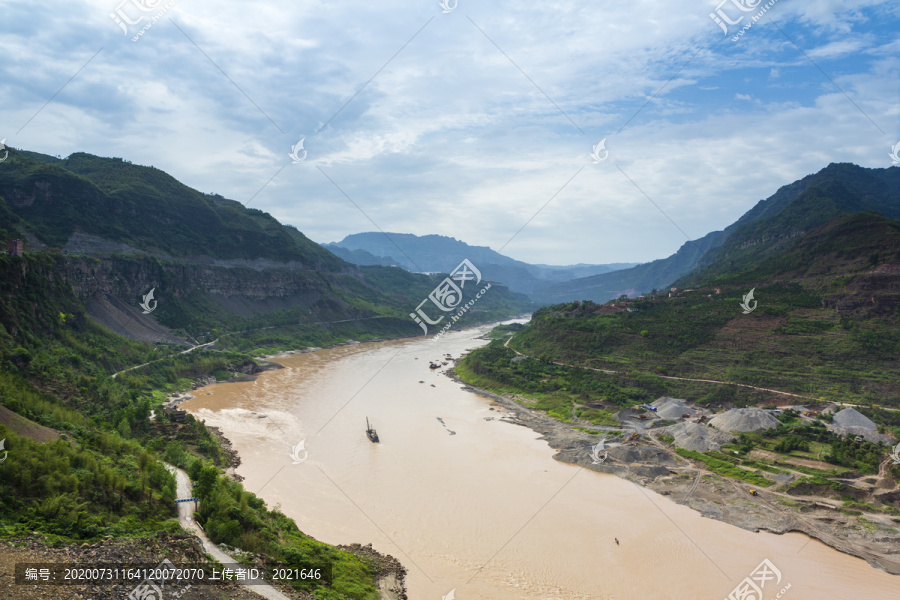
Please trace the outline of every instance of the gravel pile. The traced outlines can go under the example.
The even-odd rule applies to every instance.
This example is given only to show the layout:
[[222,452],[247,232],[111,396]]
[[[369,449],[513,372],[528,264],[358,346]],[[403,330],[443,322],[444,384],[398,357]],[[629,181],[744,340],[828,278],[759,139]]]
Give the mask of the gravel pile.
[[757,408],[744,408],[731,410],[712,418],[710,422],[713,426],[723,431],[730,432],[750,432],[774,428],[778,426],[779,422],[770,412]]
[[847,407],[834,415],[833,419],[833,423],[836,427],[849,428],[854,428],[858,427],[872,431],[876,431],[877,427],[875,423],[852,407]]
[[685,400],[662,396],[650,405],[657,408],[657,415],[664,419],[671,420],[679,419],[684,414],[688,414],[693,415],[696,411],[693,409],[689,408]]
[[832,424],[828,425],[828,429],[838,435],[844,436],[849,435],[854,437],[861,436],[867,441],[877,443],[882,442],[891,444],[892,438],[878,433],[876,424],[865,416],[851,407],[847,407],[834,415]]
[[610,457],[625,463],[633,464],[638,463],[647,463],[663,465],[675,465],[678,463],[669,454],[660,449],[646,446],[629,445],[628,444],[611,447],[608,452]]
[[880,434],[875,430],[857,426],[853,427],[836,427],[830,424],[827,429],[840,436],[844,436],[849,435],[853,437],[860,436],[867,441],[875,443],[882,443],[890,444],[894,443],[893,439],[889,436]]
[[700,452],[718,451],[720,446],[733,440],[733,436],[710,427],[693,422],[685,422],[660,429],[675,438],[673,444],[677,447]]

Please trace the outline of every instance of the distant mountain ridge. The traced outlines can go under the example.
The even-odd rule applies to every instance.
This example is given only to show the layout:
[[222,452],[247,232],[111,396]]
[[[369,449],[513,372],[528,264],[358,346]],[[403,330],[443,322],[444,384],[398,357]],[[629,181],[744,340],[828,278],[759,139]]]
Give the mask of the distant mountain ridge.
[[[8,260],[39,264],[73,291],[88,313],[95,320],[114,332],[139,340],[178,343],[211,331],[285,330],[277,335],[322,336],[320,341],[421,335],[420,327],[409,315],[441,279],[377,265],[360,267],[342,260],[292,227],[280,223],[269,214],[215,194],[204,194],[185,185],[159,169],[78,152],[64,159],[11,148],[0,169],[0,237],[25,238],[26,257],[7,256]],[[463,325],[502,319],[531,310],[529,299],[498,284],[465,315]],[[140,310],[139,300],[153,289],[158,306],[150,313]],[[7,311],[13,330],[18,309]]]
[[83,234],[158,256],[228,259],[267,259],[282,262],[294,262],[319,270],[338,272],[346,268],[345,264],[294,228],[283,225],[264,211],[245,207],[236,201],[195,191],[159,169],[133,164],[118,158],[106,158],[75,152],[64,160],[28,151],[12,151],[0,170],[0,194],[17,217],[28,223],[27,230],[32,239],[49,247],[64,248],[75,234]]
[[677,282],[684,285],[705,281],[716,274],[732,271],[749,261],[784,248],[791,240],[809,232],[841,214],[876,211],[890,218],[900,218],[900,168],[868,169],[849,163],[832,163],[820,171],[780,188],[770,198],[760,201],[735,222],[721,231],[712,232],[696,240],[687,242],[673,255],[628,269],[541,287],[530,295],[535,302],[550,303],[584,300],[604,302],[624,294],[632,296],[667,287]]
[[702,258],[695,271],[685,277],[685,283],[712,279],[718,275],[739,271],[749,264],[779,253],[794,244],[797,239],[817,229],[840,215],[849,215],[873,211],[891,219],[900,219],[900,168],[878,169],[867,169],[851,164],[833,164],[818,173],[802,180],[806,185],[797,186],[792,194],[775,195],[753,208],[750,218],[742,218],[735,223],[724,243]]
[[347,236],[341,241],[322,245],[340,257],[357,264],[386,264],[370,262],[378,259],[392,263],[414,272],[450,272],[464,259],[468,259],[478,267],[484,277],[507,284],[513,291],[528,293],[542,285],[630,267],[636,263],[623,263],[592,265],[584,264],[557,266],[527,263],[510,258],[484,246],[473,246],[451,237],[436,235],[419,236],[412,234],[396,233],[366,232]]

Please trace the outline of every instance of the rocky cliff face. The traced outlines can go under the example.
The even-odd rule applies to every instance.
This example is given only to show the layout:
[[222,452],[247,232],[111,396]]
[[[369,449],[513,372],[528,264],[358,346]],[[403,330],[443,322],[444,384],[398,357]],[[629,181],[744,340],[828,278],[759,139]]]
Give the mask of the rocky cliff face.
[[[318,317],[352,316],[355,310],[340,298],[327,278],[318,272],[289,263],[262,264],[258,261],[164,260],[148,255],[121,255],[103,256],[67,255],[63,260],[65,266],[63,277],[84,304],[89,315],[116,333],[136,339],[174,343],[185,343],[183,339],[172,334],[164,324],[177,328],[184,321],[187,303],[198,303],[222,314],[246,317],[281,309],[300,307],[314,320]],[[146,306],[141,306],[142,298],[154,289],[152,301]],[[156,306],[164,310],[155,313]]]
[[78,296],[84,299],[99,295],[138,299],[152,288],[165,288],[166,292],[176,297],[185,297],[196,291],[225,298],[237,296],[251,301],[262,302],[274,299],[296,298],[301,296],[313,299],[320,297],[328,288],[327,283],[314,270],[291,268],[254,268],[242,266],[221,266],[214,264],[192,264],[179,261],[160,261],[151,257],[104,257],[70,256],[66,258],[67,272],[66,277]]

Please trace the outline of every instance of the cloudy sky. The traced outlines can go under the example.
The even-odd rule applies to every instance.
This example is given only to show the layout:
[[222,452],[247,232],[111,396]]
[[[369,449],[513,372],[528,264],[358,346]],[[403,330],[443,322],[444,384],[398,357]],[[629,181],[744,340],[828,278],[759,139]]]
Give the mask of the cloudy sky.
[[[724,227],[780,187],[837,161],[889,168],[891,147],[900,140],[900,3],[883,0],[725,0],[498,2],[455,0],[382,1],[216,2],[208,0],[5,0],[0,29],[0,134],[9,146],[62,156],[81,151],[159,167],[197,190],[218,193],[266,211],[322,243],[353,233],[377,230],[450,236],[527,261],[554,264],[646,261],[669,255],[686,241]],[[288,154],[302,137],[303,147],[296,165]]]

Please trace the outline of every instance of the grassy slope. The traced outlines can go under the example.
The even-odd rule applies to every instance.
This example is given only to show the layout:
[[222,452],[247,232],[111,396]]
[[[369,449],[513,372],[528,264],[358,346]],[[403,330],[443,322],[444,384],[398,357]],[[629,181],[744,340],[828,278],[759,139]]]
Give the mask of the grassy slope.
[[[119,255],[99,261],[51,252],[28,252],[23,258],[0,256],[0,405],[35,423],[61,431],[60,439],[43,444],[0,425],[0,440],[5,437],[9,458],[0,470],[0,497],[13,500],[0,504],[1,535],[7,537],[38,530],[52,538],[88,540],[104,535],[134,536],[177,527],[173,502],[175,481],[157,462],[162,458],[190,470],[204,507],[198,517],[213,540],[290,563],[327,561],[334,565],[334,585],[314,591],[321,598],[376,598],[372,563],[304,536],[292,521],[220,474],[226,458],[206,426],[189,417],[184,425],[147,417],[169,391],[187,388],[193,380],[215,374],[220,380],[248,367],[251,351],[330,345],[345,340],[420,334],[408,314],[442,278],[416,275],[390,267],[353,268],[260,211],[246,210],[237,203],[196,193],[159,170],[78,154],[64,161],[29,153],[11,152],[0,178],[2,231],[22,236],[27,230],[52,246],[60,246],[77,230],[147,250],[177,256],[208,254],[217,258],[259,258],[300,262],[312,268],[304,275],[323,291],[312,309],[296,306],[243,319],[233,315],[183,281],[171,281],[179,266],[144,255]],[[218,350],[200,350],[179,357],[177,348],[136,342],[117,337],[90,320],[66,280],[84,259],[93,278],[105,268],[118,275],[150,270],[166,285],[182,286],[158,312],[160,322],[187,333],[209,332],[203,340],[219,338]],[[501,318],[528,308],[524,298],[495,285],[469,312],[458,326]],[[148,361],[150,365],[110,378],[111,373]]]
[[[900,437],[900,414],[873,406],[900,407],[900,301],[900,222],[869,212],[838,216],[782,249],[735,272],[720,271],[711,285],[672,298],[662,297],[628,303],[636,312],[584,301],[537,310],[528,326],[510,339],[508,348],[501,339],[468,355],[457,370],[464,380],[499,393],[515,393],[561,421],[573,418],[608,425],[612,413],[665,394],[715,406],[744,406],[792,399],[736,386],[664,379],[664,375],[747,384],[835,401],[874,405],[860,409],[885,431]],[[887,451],[883,446],[839,437],[785,414],[782,426],[765,434],[743,435],[739,443],[720,452],[693,456],[720,474],[764,485],[765,477],[752,471],[774,472],[786,468],[813,476],[796,483],[846,494],[846,485],[826,479],[851,470],[858,474],[875,474]],[[746,455],[756,448],[782,455],[781,461],[818,458],[837,465],[825,471],[779,462],[752,460]],[[752,286],[758,305],[752,313],[743,315],[739,303]],[[537,359],[514,362],[515,350]],[[616,374],[602,373],[591,369],[608,369]],[[554,361],[583,368],[559,366]],[[900,467],[891,471],[900,478]]]
[[335,582],[332,588],[315,590],[318,598],[376,598],[371,564],[305,536],[282,514],[268,509],[263,501],[220,475],[224,456],[205,425],[189,417],[185,425],[147,419],[151,408],[158,405],[161,395],[154,390],[187,384],[192,378],[239,366],[248,359],[240,354],[198,352],[111,380],[109,372],[165,355],[172,350],[119,338],[89,321],[72,293],[54,276],[60,256],[32,254],[22,258],[0,257],[0,405],[36,423],[62,432],[60,439],[42,444],[0,425],[0,439],[6,438],[7,459],[0,469],[1,535],[6,538],[39,530],[51,539],[91,540],[105,535],[138,536],[178,528],[174,507],[175,481],[158,461],[163,458],[192,470],[204,508],[199,517],[214,541],[227,543],[286,562],[327,561],[334,565]]
[[[576,303],[545,308],[535,314],[530,328],[515,337],[510,347],[532,356],[545,355],[559,361],[597,368],[639,371],[750,384],[831,399],[900,406],[900,345],[897,341],[898,318],[896,269],[900,266],[900,223],[871,213],[839,217],[801,240],[791,251],[760,262],[742,272],[720,276],[716,282],[723,293],[706,298],[713,288],[704,288],[675,299],[661,298],[635,302],[638,312],[602,314],[598,305]],[[759,306],[751,315],[743,315],[738,304],[752,286]]]
[[285,227],[263,211],[243,207],[240,203],[201,193],[182,184],[161,170],[132,164],[122,160],[77,153],[61,161],[26,152],[11,152],[0,173],[0,194],[40,240],[52,247],[62,247],[76,230],[151,252],[165,253],[175,257],[204,255],[221,259],[264,258],[281,261],[297,261],[321,271],[340,271],[345,265],[342,261],[292,228]]

